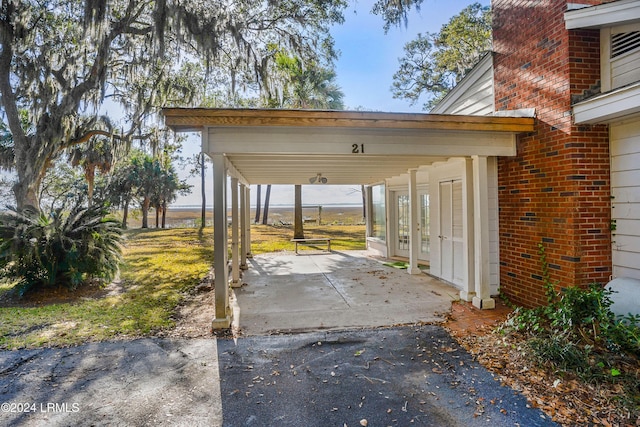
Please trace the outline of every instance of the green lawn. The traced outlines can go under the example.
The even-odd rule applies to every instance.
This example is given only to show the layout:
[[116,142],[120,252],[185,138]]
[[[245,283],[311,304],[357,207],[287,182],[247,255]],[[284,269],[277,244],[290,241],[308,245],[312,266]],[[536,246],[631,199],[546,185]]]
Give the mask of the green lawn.
[[[103,290],[91,293],[81,291],[74,297],[45,297],[40,300],[32,297],[24,300],[1,298],[5,305],[0,308],[0,349],[34,348],[44,346],[59,346],[74,345],[89,341],[96,341],[152,335],[159,330],[175,326],[172,316],[187,292],[195,287],[209,271],[213,257],[212,229],[201,233],[196,229],[178,229],[158,230],[154,229],[128,231],[124,255],[125,261],[120,274],[120,286],[109,288],[110,294]],[[332,250],[364,249],[364,226],[333,226],[329,227],[305,226],[305,232],[308,237],[332,237]],[[256,225],[252,227],[253,254],[285,250],[293,251],[291,228]],[[11,290],[11,285],[0,283],[0,296],[6,297]]]

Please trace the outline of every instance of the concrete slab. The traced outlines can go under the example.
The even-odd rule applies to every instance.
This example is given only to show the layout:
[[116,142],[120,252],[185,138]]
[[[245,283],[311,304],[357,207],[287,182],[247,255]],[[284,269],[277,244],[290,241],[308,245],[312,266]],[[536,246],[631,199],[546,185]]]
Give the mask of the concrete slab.
[[457,299],[459,290],[426,274],[410,275],[405,271],[386,266],[363,251],[346,251],[344,252],[299,254],[268,254],[256,256],[249,261],[250,265],[243,278],[244,287],[234,290],[240,310],[239,327],[244,335],[256,335],[324,329],[343,329],[388,326],[421,322],[434,322],[443,320],[443,315],[450,310],[451,302]]

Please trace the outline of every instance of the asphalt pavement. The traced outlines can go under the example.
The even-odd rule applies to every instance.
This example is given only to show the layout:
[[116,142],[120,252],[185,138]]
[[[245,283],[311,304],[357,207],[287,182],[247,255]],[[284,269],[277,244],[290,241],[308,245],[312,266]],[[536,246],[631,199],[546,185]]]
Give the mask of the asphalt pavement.
[[548,426],[557,425],[539,410],[530,407],[523,396],[504,386],[488,371],[477,363],[440,326],[426,325],[355,331],[332,331],[290,335],[242,338],[236,343],[231,340],[218,340],[218,349],[224,427],[255,426],[303,426],[307,427],[398,426]]

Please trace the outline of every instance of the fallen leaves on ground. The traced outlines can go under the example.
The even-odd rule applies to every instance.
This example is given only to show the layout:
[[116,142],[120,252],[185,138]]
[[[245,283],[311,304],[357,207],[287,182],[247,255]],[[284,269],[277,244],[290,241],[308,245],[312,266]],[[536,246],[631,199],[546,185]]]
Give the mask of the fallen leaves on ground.
[[[571,374],[557,372],[549,368],[537,366],[528,356],[525,337],[517,334],[504,335],[497,332],[493,326],[482,326],[472,331],[456,328],[448,328],[452,336],[481,364],[499,376],[501,383],[510,387],[527,398],[531,406],[540,408],[556,422],[565,426],[588,425],[619,426],[640,426],[640,408],[629,410],[620,404],[622,387],[614,382],[599,384],[588,383]],[[640,364],[627,365],[628,373],[640,378]]]

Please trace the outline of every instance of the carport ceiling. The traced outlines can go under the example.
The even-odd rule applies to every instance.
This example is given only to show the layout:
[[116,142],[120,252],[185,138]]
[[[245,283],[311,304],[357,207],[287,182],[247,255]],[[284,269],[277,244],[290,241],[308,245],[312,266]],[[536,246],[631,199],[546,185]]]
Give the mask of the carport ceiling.
[[320,155],[311,156],[305,155],[267,155],[245,154],[228,154],[229,161],[250,184],[310,184],[310,178],[317,178],[318,174],[327,179],[326,184],[367,184],[379,182],[386,178],[395,176],[405,173],[409,169],[431,164],[436,161],[446,161],[445,157],[371,156],[366,155],[360,156],[356,159],[346,159],[342,156]]
[[500,156],[515,155],[515,137],[516,133],[533,131],[533,118],[525,118],[439,115],[305,110],[218,109],[163,109],[166,124],[176,131],[202,131],[203,151],[211,156],[224,155],[231,173],[246,184],[310,184],[309,180],[320,174],[327,179],[327,184],[372,184],[422,166],[444,161],[452,157],[464,157],[473,155]]

